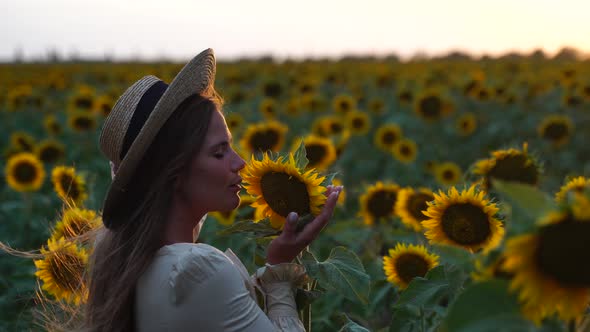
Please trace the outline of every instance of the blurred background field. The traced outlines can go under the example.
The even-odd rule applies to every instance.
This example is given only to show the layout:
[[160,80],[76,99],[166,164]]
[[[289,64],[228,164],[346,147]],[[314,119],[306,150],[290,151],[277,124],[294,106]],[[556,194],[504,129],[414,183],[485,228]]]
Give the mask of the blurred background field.
[[[435,192],[455,187],[460,190],[483,179],[474,169],[477,162],[492,157],[492,151],[515,149],[524,152],[539,171],[533,182],[523,165],[508,165],[494,175],[500,179],[531,184],[552,197],[569,178],[590,175],[590,62],[571,49],[565,49],[551,57],[540,51],[523,55],[516,53],[476,58],[459,52],[433,58],[426,57],[401,60],[395,56],[274,61],[271,57],[218,62],[216,86],[225,100],[224,111],[237,148],[246,159],[254,149],[266,147],[282,152],[292,150],[298,139],[305,138],[310,162],[325,173],[337,172],[336,179],[345,186],[345,195],[331,223],[312,248],[324,260],[331,248],[340,244],[357,253],[371,279],[371,292],[367,303],[357,303],[337,295],[314,302],[314,323],[318,331],[333,331],[339,328],[333,317],[335,311],[344,312],[358,323],[372,330],[386,329],[391,322],[392,308],[400,290],[386,282],[381,259],[398,242],[426,244],[425,237],[401,221],[399,214],[387,214],[362,199],[379,182],[396,185],[395,192],[404,187],[427,188]],[[144,75],[153,74],[169,82],[181,67],[182,63],[160,62],[107,62],[69,61],[60,63],[8,63],[0,65],[0,163],[5,179],[0,182],[0,241],[20,250],[36,250],[44,246],[64,211],[54,170],[59,166],[73,167],[80,185],[76,194],[78,206],[98,212],[111,177],[108,162],[98,150],[98,134],[105,117],[124,89]],[[30,308],[35,306],[36,268],[31,260],[0,254],[0,330],[23,330],[31,328]],[[241,235],[221,236],[217,233],[236,219],[247,218],[251,208],[244,206],[233,216],[209,215],[200,239],[221,249],[232,247],[252,270],[255,266],[253,241]],[[10,159],[30,157],[18,173],[9,173]],[[11,176],[18,182],[36,183],[26,187],[10,186]],[[452,265],[456,252],[440,259]]]

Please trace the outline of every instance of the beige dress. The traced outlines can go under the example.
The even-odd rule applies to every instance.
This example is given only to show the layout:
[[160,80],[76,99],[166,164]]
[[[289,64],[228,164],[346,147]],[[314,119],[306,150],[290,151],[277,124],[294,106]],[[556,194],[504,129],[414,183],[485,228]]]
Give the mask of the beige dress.
[[[140,278],[136,287],[135,317],[137,330],[142,332],[161,331],[255,331],[259,332],[274,331],[306,331],[299,319],[294,298],[294,286],[305,278],[305,271],[302,266],[295,264],[268,265],[258,270],[253,276],[249,276],[247,270],[229,248],[225,253],[207,244],[177,243],[160,248],[152,263]],[[263,303],[259,306],[256,300],[256,289],[262,295]]]

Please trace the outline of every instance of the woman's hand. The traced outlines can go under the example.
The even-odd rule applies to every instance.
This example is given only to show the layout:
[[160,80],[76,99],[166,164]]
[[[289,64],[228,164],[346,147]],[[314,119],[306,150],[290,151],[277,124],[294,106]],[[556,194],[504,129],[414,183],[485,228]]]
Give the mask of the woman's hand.
[[326,193],[328,197],[326,202],[321,212],[299,232],[296,231],[298,216],[296,212],[291,212],[287,217],[282,233],[270,243],[267,249],[267,262],[270,264],[276,264],[290,262],[305,248],[315,239],[322,229],[326,226],[330,219],[339,196],[342,186],[335,187],[328,185]]

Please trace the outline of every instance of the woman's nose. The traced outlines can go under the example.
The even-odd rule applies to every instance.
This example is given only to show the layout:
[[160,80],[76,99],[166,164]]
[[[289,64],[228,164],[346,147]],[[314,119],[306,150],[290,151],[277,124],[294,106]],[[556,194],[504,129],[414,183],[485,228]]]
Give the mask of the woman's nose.
[[238,172],[243,169],[246,165],[246,164],[245,160],[240,157],[236,152],[235,154],[236,158],[235,159],[233,170],[236,172]]

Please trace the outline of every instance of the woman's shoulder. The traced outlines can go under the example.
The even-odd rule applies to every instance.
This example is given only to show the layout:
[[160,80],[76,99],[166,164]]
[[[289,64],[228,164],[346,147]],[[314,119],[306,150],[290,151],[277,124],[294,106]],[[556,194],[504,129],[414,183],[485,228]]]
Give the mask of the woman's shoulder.
[[177,243],[163,247],[157,252],[156,262],[161,261],[165,261],[169,264],[162,264],[170,267],[170,276],[173,278],[186,278],[195,279],[192,281],[200,281],[209,277],[217,271],[228,264],[232,264],[231,260],[222,252],[215,247],[205,244],[200,243],[196,244],[188,243]]
[[168,285],[171,297],[172,303],[178,303],[184,295],[191,289],[205,283],[209,280],[218,276],[222,273],[226,273],[235,269],[231,260],[222,252],[216,248],[206,244],[177,243],[163,247],[158,251],[154,260],[151,265],[143,275],[139,284],[141,289],[151,288],[163,284]]

